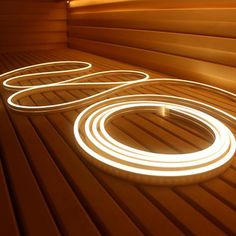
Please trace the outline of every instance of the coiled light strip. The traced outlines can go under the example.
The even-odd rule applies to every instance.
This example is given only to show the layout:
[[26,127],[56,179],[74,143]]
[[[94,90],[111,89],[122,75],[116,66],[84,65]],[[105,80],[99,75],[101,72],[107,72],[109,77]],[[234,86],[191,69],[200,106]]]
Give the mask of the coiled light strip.
[[[185,84],[215,91],[235,99],[236,95],[228,91],[212,86],[192,81],[173,79],[156,79],[148,80],[149,76],[145,73],[137,71],[125,70],[117,70],[98,72],[51,84],[35,86],[26,86],[12,85],[12,83],[21,81],[32,77],[36,77],[44,75],[56,75],[77,72],[70,70],[65,71],[45,72],[16,76],[7,79],[3,82],[5,89],[17,90],[24,89],[8,97],[8,103],[11,108],[23,112],[49,112],[74,108],[92,103],[97,102],[84,110],[79,114],[74,124],[74,135],[78,143],[88,160],[103,169],[117,175],[147,183],[170,184],[183,184],[195,182],[212,177],[222,172],[230,163],[235,152],[236,146],[235,137],[227,126],[212,116],[217,116],[229,121],[236,122],[236,117],[220,109],[195,100],[171,96],[151,94],[131,95],[107,99],[103,101],[96,102],[101,98],[122,90],[139,86],[156,84],[161,83],[172,83]],[[107,122],[116,116],[125,112],[144,111],[156,111],[159,109],[166,109],[173,111],[190,118],[207,127],[214,137],[214,142],[210,146],[203,150],[191,153],[183,154],[165,154],[149,152],[133,148],[124,144],[119,142],[110,136],[106,129]],[[107,88],[107,90],[83,99],[65,103],[43,106],[25,106],[14,103],[15,101],[25,96],[41,92],[72,88],[85,88],[92,85],[99,87]],[[113,74],[114,73],[125,73],[138,74],[144,77],[138,80],[121,82],[103,82],[82,83],[92,77],[99,75]],[[15,73],[48,65],[76,63],[74,62],[51,62],[37,65],[12,71],[2,75],[2,77],[8,77]],[[76,62],[84,67],[77,69],[78,71],[91,68],[91,64],[84,62]],[[197,109],[201,106],[201,110]],[[73,83],[76,81],[80,83]]]
[[[95,104],[89,107],[79,114],[74,125],[74,133],[77,141],[87,155],[88,159],[101,168],[103,168],[114,174],[114,168],[116,169],[115,174],[148,183],[169,184],[184,184],[199,181],[216,175],[228,166],[232,157],[235,152],[235,138],[231,131],[221,122],[210,115],[185,105],[181,105],[181,103],[193,104],[217,111],[212,107],[206,104],[192,100],[172,96],[156,95],[146,94],[148,95],[132,95],[109,99]],[[211,131],[214,137],[214,143],[207,148],[197,152],[185,154],[164,154],[148,152],[136,149],[125,145],[112,138],[106,130],[106,123],[119,113],[148,110],[155,111],[162,108],[177,112],[207,126]]]

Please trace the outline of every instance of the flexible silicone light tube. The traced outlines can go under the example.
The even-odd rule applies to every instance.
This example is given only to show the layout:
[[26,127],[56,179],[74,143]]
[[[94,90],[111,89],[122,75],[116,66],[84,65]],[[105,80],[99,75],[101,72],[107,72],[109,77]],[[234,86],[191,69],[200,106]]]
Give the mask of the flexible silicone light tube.
[[[149,75],[143,72],[130,70],[114,70],[98,72],[46,85],[36,85],[28,86],[14,85],[14,83],[40,77],[45,75],[51,76],[71,74],[91,68],[91,64],[86,62],[76,61],[62,61],[58,62],[50,62],[17,69],[1,75],[2,78],[7,78],[3,83],[4,87],[9,90],[17,91],[8,98],[8,103],[9,107],[17,111],[29,113],[45,113],[72,109],[92,104],[81,112],[78,116],[74,124],[74,135],[76,140],[86,159],[101,168],[113,174],[133,180],[148,183],[166,184],[169,185],[184,184],[196,182],[218,175],[229,166],[233,158],[236,147],[236,143],[235,138],[232,132],[221,120],[234,124],[236,117],[223,110],[201,102],[190,99],[172,96],[152,94],[130,95],[100,100],[114,93],[141,86],[149,86],[168,83],[174,83],[186,85],[197,86],[198,88],[211,90],[235,100],[236,96],[234,93],[209,85],[193,81],[166,78],[156,79],[149,79]],[[137,149],[129,146],[114,139],[109,133],[106,128],[107,124],[118,115],[131,112],[154,111],[159,110],[167,110],[184,116],[204,126],[211,133],[214,138],[214,142],[206,148],[197,152],[181,154],[169,154],[155,153]],[[64,90],[72,88],[86,88],[93,85],[96,88],[103,88],[103,91],[91,96],[73,101],[56,104],[41,106],[29,106],[16,103],[19,99],[30,95],[47,91],[51,91]],[[131,74],[141,76],[141,79],[137,79],[129,81],[105,82],[85,82],[97,76],[122,75]],[[42,68],[54,65],[71,65],[69,64],[83,66],[77,69],[34,73],[22,75],[16,74],[29,70]]]

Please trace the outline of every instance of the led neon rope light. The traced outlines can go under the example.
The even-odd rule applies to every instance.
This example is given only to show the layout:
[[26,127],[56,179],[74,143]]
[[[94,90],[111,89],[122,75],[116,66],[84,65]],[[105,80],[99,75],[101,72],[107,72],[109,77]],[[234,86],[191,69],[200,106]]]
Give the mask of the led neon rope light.
[[[131,70],[115,70],[103,71],[77,77],[57,82],[44,85],[33,85],[29,86],[21,85],[13,85],[12,83],[25,81],[32,77],[35,78],[46,76],[66,75],[77,72],[84,71],[92,67],[90,63],[78,61],[61,61],[59,62],[55,62],[39,64],[18,69],[6,73],[0,76],[3,77],[11,77],[3,81],[4,88],[8,90],[17,91],[8,98],[8,103],[9,107],[13,109],[21,112],[34,113],[38,113],[58,111],[67,110],[92,103],[96,101],[100,98],[107,96],[128,85],[133,83],[145,81],[149,78],[148,74],[143,72]],[[93,86],[96,88],[106,88],[108,89],[95,95],[69,102],[65,102],[60,104],[49,105],[39,106],[28,106],[20,105],[14,102],[26,96],[29,96],[33,94],[38,93],[49,91],[53,91],[78,88],[77,89],[85,88],[88,86]],[[111,75],[113,74],[121,75],[124,74],[129,74],[138,75],[142,77],[141,79],[133,80],[129,81],[113,82],[83,82],[97,76],[107,75]],[[15,73],[23,72],[30,69],[37,69],[45,67],[52,65],[60,65],[60,64],[64,65],[69,64],[74,64],[79,65],[84,67],[78,69],[57,71],[45,72],[33,73],[22,75],[14,76]]]
[[[54,76],[56,75],[73,73],[91,68],[91,64],[86,62],[62,61],[64,62],[57,62],[45,63],[19,69],[1,75],[2,78],[8,77],[3,83],[4,87],[9,90],[18,91],[8,98],[8,104],[12,109],[23,112],[32,113],[37,113],[59,111],[80,107],[85,105],[92,104],[82,111],[75,120],[74,127],[74,136],[82,151],[86,159],[103,169],[114,174],[127,178],[148,183],[169,184],[181,184],[197,182],[217,175],[227,168],[232,160],[236,147],[235,137],[227,126],[215,117],[220,117],[228,122],[235,123],[236,117],[223,110],[201,102],[190,99],[172,96],[152,94],[130,95],[106,99],[100,102],[101,98],[105,98],[112,93],[140,86],[168,83],[174,83],[195,86],[217,92],[234,99],[236,98],[235,94],[217,87],[193,81],[166,78],[156,79],[149,79],[149,76],[144,72],[129,70],[115,70],[98,72],[46,85],[20,86],[13,83],[26,80],[32,77],[36,78],[46,75]],[[196,152],[183,154],[166,154],[156,153],[140,150],[126,145],[114,139],[107,131],[106,127],[108,122],[116,116],[125,112],[144,111],[156,111],[162,109],[168,110],[182,115],[203,125],[207,128],[214,138],[214,142],[208,147],[202,150]],[[20,98],[41,92],[72,88],[85,88],[92,85],[101,88],[107,88],[107,90],[85,98],[74,101],[51,105],[41,106],[25,106],[14,103]],[[117,82],[85,82],[89,79],[100,75],[127,74],[138,74],[143,77],[137,80]],[[31,69],[46,67],[55,64],[63,65],[76,64],[84,67],[78,69],[35,73],[18,76],[14,74]]]

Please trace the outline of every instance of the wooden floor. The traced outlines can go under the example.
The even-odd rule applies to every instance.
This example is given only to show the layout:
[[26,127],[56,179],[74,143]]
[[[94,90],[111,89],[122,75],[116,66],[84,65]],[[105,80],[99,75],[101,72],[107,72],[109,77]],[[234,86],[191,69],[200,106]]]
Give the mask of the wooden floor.
[[[170,235],[236,235],[236,160],[221,176],[199,184],[179,187],[172,187],[150,186],[129,182],[109,175],[95,168],[81,157],[73,137],[73,122],[80,111],[76,110],[48,115],[28,116],[8,110],[5,101],[10,93],[1,89],[0,116],[1,133],[0,138],[1,149],[0,170],[0,235],[51,235]],[[165,118],[154,114],[128,114],[113,121],[109,126],[110,130],[116,138],[131,145],[146,150],[158,151],[170,153],[182,153],[188,151],[198,150],[205,147],[213,140],[199,129],[180,120],[169,117]],[[12,69],[32,64],[50,61],[63,60],[84,60],[90,62],[94,65],[92,71],[98,71],[110,69],[139,69],[129,65],[71,49],[62,49],[53,51],[10,54],[1,54],[0,59],[0,71],[5,72]],[[189,87],[164,85],[156,87],[146,87],[127,90],[125,94],[142,93],[153,93],[168,94],[192,98],[222,107],[236,115],[235,103],[219,95],[209,92],[194,89]],[[26,98],[20,102],[26,104],[46,104],[75,99],[97,91],[74,91],[39,94]],[[43,78],[39,81],[27,81],[34,84],[49,82],[47,78]],[[146,70],[153,77],[159,77],[163,75]],[[234,134],[236,127],[232,127]]]

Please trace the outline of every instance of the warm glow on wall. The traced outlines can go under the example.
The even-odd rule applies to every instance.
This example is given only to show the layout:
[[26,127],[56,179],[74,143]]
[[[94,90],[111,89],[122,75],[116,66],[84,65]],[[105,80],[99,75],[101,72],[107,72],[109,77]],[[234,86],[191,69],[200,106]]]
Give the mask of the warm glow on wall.
[[125,2],[136,1],[134,0],[78,0],[80,1],[76,0],[72,0],[70,3],[70,7],[80,7],[94,5],[98,5],[102,4],[113,3]]

